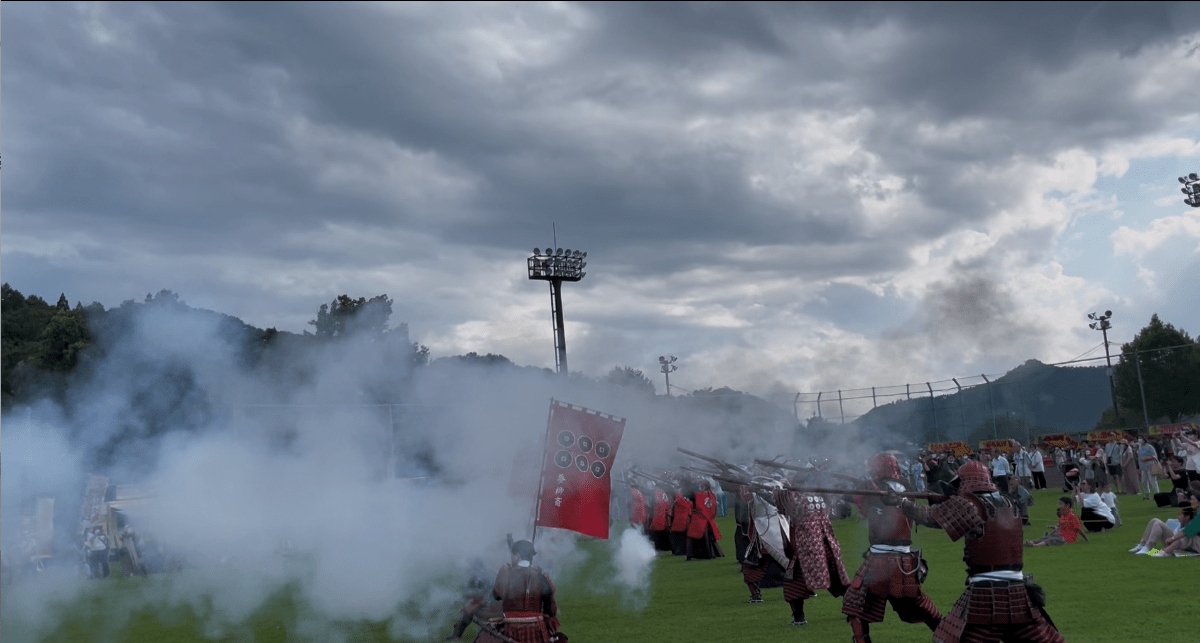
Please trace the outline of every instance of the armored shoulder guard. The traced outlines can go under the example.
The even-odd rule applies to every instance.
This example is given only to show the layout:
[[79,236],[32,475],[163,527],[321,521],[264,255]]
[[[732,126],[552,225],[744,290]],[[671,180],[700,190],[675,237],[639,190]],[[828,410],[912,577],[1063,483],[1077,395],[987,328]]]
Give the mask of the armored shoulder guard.
[[983,534],[984,521],[976,503],[960,495],[956,495],[941,503],[931,508],[931,514],[936,521],[946,532],[953,542],[970,533]]

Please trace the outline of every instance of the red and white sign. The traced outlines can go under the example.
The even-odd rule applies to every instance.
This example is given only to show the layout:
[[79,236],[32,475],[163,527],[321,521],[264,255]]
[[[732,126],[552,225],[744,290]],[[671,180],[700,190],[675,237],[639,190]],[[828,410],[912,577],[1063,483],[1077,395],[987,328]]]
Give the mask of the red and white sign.
[[540,494],[536,522],[538,526],[565,529],[602,539],[608,539],[611,495],[611,472],[626,420],[555,400],[551,400]]
[[1189,430],[1196,430],[1200,428],[1196,423],[1179,423],[1181,424],[1158,425],[1149,426],[1148,433],[1151,435],[1174,435]]

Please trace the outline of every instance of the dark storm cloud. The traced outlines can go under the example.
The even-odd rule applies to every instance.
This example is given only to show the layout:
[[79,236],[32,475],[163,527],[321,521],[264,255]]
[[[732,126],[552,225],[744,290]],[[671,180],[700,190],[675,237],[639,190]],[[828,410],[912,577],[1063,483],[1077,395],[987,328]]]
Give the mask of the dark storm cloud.
[[[863,235],[853,198],[843,187],[810,185],[804,205],[782,203],[748,189],[746,149],[694,145],[673,132],[640,141],[640,131],[615,129],[609,135],[624,151],[620,159],[570,129],[595,124],[552,121],[549,117],[575,101],[593,100],[633,110],[658,107],[682,117],[729,114],[730,106],[688,95],[677,70],[728,67],[730,60],[763,71],[742,111],[802,108],[814,102],[800,87],[837,76],[828,104],[847,103],[903,112],[878,121],[865,145],[902,176],[951,178],[955,164],[993,157],[1013,146],[1001,136],[958,151],[959,159],[912,154],[911,118],[985,117],[1011,121],[1043,106],[1027,102],[1038,74],[1062,71],[1080,56],[1099,49],[1128,53],[1174,34],[1183,17],[1174,5],[1100,7],[981,5],[870,5],[832,6],[601,4],[585,6],[598,21],[549,65],[506,73],[500,81],[486,82],[465,72],[439,33],[470,22],[466,7],[400,19],[375,10],[328,4],[233,3],[222,5],[112,5],[96,11],[98,17],[47,7],[14,11],[17,26],[56,46],[11,48],[12,88],[30,103],[14,110],[17,130],[41,132],[37,144],[17,134],[17,151],[28,152],[38,180],[16,183],[10,195],[17,210],[50,211],[69,223],[88,212],[118,213],[112,224],[145,225],[167,216],[191,232],[198,250],[252,218],[305,226],[333,219],[404,225],[466,243],[528,244],[529,228],[553,221],[588,231],[588,242],[599,248],[638,238],[684,242],[735,238],[754,245],[773,240],[837,242]],[[452,205],[472,212],[444,220],[418,203],[383,206],[364,197],[313,189],[313,173],[323,160],[294,158],[276,101],[282,100],[314,122],[438,155],[482,183],[468,203]],[[949,216],[979,211],[956,190],[931,180],[910,184],[941,214],[904,232],[919,238],[939,232]],[[899,32],[880,59],[866,62],[821,55],[835,38],[861,38],[869,51],[872,30],[890,24]],[[1041,113],[1034,119],[1067,126],[1077,110],[1120,110],[1120,101],[1073,101],[1061,118]],[[124,46],[98,45],[88,39],[89,20],[116,25]],[[640,67],[657,88],[640,94],[636,79],[611,76]],[[66,145],[73,153],[47,158]]]
[[[138,293],[115,294],[147,273],[166,280],[151,287],[227,294],[274,326],[283,306],[289,319],[305,319],[355,275],[388,273],[399,285],[378,290],[417,296],[425,279],[463,279],[472,266],[445,261],[459,253],[521,253],[551,244],[551,223],[557,224],[559,246],[587,250],[595,273],[572,292],[611,292],[613,280],[638,280],[643,298],[684,300],[713,314],[684,326],[697,333],[725,310],[757,321],[747,306],[766,305],[784,316],[809,315],[857,330],[855,319],[885,315],[904,295],[876,297],[837,280],[879,283],[923,261],[921,249],[965,228],[981,232],[1000,211],[1021,211],[1029,167],[1049,165],[1063,149],[1098,153],[1111,143],[1154,134],[1195,114],[1196,89],[1133,91],[1152,71],[1146,52],[1175,46],[1195,28],[1180,4],[831,4],[633,3],[478,5],[229,3],[215,4],[12,5],[6,76],[10,169],[6,231],[30,247],[6,244],[5,264],[15,285],[69,282],[72,268],[104,281],[109,305]],[[964,274],[987,274],[1019,253],[1023,262],[1043,260],[1058,231],[1018,229],[959,267]],[[423,324],[434,329],[490,315],[465,281],[439,288]],[[588,311],[586,321],[636,334],[671,324]],[[946,291],[932,290],[926,306],[936,316],[959,282],[946,276]],[[736,330],[720,327],[697,341],[743,343]],[[802,283],[827,292],[823,300],[793,293]],[[262,269],[261,281],[227,277]]]

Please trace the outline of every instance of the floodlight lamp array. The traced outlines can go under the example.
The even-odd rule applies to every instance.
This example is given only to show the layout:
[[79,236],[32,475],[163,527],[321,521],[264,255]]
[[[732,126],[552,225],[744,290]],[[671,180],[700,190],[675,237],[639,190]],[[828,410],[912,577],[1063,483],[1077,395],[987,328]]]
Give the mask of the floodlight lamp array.
[[543,249],[535,247],[533,255],[527,259],[529,279],[573,281],[580,281],[587,274],[583,270],[588,264],[584,261],[588,253],[578,250],[555,248],[547,248]]
[[1185,196],[1184,203],[1192,207],[1200,207],[1200,176],[1196,173],[1191,173],[1184,177],[1178,177],[1179,182],[1184,185],[1180,190]]

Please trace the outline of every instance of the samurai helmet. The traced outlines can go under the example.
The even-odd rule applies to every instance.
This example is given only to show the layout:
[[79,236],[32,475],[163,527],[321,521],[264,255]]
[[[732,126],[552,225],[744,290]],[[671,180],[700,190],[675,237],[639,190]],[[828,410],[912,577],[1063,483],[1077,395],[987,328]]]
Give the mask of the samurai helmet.
[[872,479],[878,481],[887,479],[898,480],[905,479],[900,470],[899,464],[894,455],[886,452],[877,455],[872,458],[869,463],[869,469]]
[[987,467],[981,462],[977,460],[969,460],[958,468],[956,475],[960,482],[958,491],[967,493],[989,491],[996,491],[997,487],[993,483]]
[[521,560],[531,560],[536,553],[534,549],[533,543],[527,540],[520,540],[514,542],[511,547],[511,553],[518,556]]

